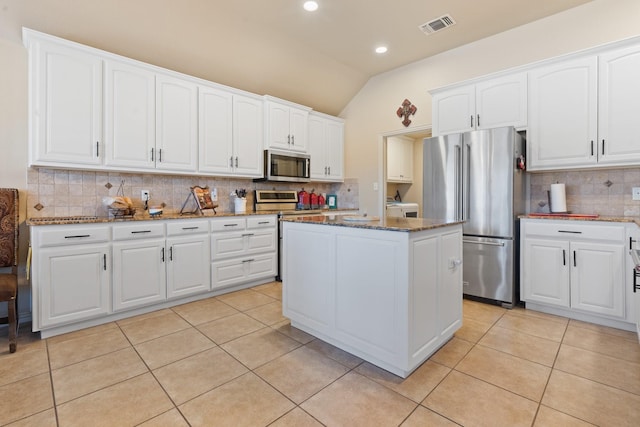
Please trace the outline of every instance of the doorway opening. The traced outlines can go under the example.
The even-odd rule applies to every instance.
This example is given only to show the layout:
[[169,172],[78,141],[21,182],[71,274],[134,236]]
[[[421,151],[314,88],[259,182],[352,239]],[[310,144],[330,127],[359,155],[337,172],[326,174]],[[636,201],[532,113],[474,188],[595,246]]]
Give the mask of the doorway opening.
[[379,140],[379,177],[380,187],[378,203],[378,210],[381,216],[385,216],[387,212],[387,204],[404,203],[418,203],[418,217],[422,217],[422,173],[423,169],[422,144],[423,139],[432,136],[430,124],[411,128],[387,132],[380,135]]

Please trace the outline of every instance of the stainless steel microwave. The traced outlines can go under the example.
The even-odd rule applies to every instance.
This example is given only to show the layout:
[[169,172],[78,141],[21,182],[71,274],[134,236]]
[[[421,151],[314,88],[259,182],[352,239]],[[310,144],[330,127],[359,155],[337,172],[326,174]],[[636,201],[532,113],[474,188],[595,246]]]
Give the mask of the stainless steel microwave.
[[274,181],[297,182],[310,182],[310,156],[306,154],[275,150],[265,150],[264,155],[264,177],[258,181]]

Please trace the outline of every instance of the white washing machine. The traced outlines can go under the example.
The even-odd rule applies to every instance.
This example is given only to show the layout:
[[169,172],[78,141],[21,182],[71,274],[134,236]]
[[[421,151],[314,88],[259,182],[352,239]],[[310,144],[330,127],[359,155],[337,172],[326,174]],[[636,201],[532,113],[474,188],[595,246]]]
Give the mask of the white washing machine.
[[391,217],[416,218],[418,217],[419,207],[417,203],[413,203],[405,202],[407,203],[399,202],[395,202],[393,203],[388,203],[386,207],[386,216]]

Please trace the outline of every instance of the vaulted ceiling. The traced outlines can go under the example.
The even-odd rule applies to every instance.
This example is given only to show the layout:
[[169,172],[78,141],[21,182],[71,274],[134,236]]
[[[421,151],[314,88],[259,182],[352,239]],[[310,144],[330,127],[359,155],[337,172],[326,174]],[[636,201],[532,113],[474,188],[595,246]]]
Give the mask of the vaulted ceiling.
[[[302,0],[0,0],[0,37],[18,42],[23,26],[167,68],[259,94],[268,94],[300,103],[329,114],[338,114],[372,76],[585,3],[589,0],[318,0],[319,9],[311,13],[302,9]],[[448,13],[457,24],[427,36],[417,27]],[[374,54],[374,47],[384,44],[390,50],[382,55]]]

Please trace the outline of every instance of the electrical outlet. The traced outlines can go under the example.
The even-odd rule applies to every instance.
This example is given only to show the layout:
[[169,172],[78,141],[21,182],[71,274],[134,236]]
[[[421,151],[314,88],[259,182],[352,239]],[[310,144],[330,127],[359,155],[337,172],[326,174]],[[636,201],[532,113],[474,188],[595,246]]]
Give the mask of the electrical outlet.
[[219,201],[218,200],[217,188],[212,188],[211,191],[211,198],[213,202]]
[[374,182],[373,185],[373,189],[374,191],[378,191],[378,182]]
[[640,187],[633,187],[632,190],[632,200],[640,200]]
[[141,190],[141,200],[144,201],[148,201],[150,198],[150,194],[149,190]]

